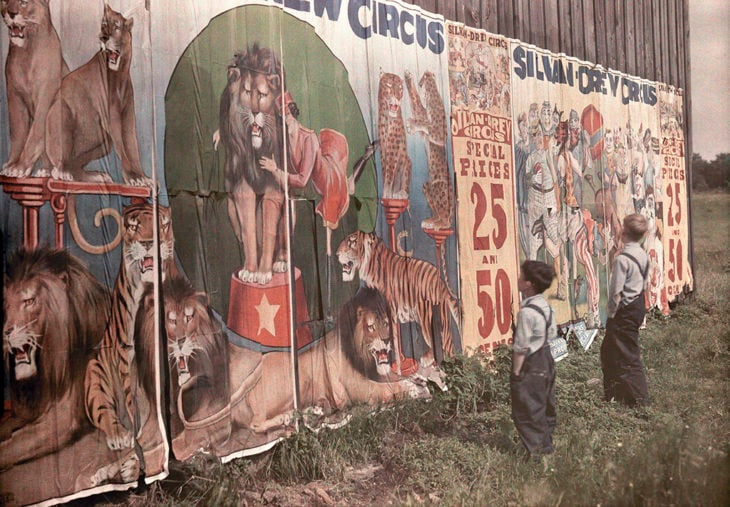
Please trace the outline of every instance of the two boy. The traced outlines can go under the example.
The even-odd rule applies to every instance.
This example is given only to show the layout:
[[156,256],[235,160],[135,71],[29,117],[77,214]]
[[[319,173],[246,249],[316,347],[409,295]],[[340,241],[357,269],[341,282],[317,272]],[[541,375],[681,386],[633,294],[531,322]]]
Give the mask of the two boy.
[[[542,294],[551,284],[556,275],[553,267],[538,261],[525,261],[522,265],[517,287],[523,295],[513,340],[512,368],[510,379],[513,421],[524,445],[530,455],[550,454],[554,451],[552,437],[556,422],[555,399],[555,365],[549,347],[549,340],[557,335],[556,325],[552,309]],[[607,401],[613,399],[631,406],[648,404],[648,390],[638,342],[639,330],[645,315],[644,289],[649,268],[648,256],[640,244],[647,231],[647,220],[642,214],[632,214],[624,217],[622,237],[624,248],[614,261],[611,274],[606,332],[601,348],[601,363],[604,379],[604,394]]]

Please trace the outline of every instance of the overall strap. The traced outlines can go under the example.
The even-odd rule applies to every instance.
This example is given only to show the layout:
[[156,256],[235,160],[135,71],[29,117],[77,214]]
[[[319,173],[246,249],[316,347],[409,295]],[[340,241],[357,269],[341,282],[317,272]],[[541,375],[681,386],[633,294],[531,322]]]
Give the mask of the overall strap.
[[532,304],[527,304],[524,308],[529,308],[534,310],[540,314],[545,321],[545,336],[543,344],[540,346],[544,346],[549,340],[548,334],[549,330],[549,327],[552,322],[553,313],[551,307],[550,311],[550,315],[548,319],[545,314],[542,308],[536,305]]
[[641,264],[639,262],[635,257],[628,253],[624,252],[623,252],[619,255],[622,255],[628,258],[634,262],[639,269],[640,272],[644,281],[646,280],[646,277],[648,273],[649,264],[648,260],[646,267],[642,268]]

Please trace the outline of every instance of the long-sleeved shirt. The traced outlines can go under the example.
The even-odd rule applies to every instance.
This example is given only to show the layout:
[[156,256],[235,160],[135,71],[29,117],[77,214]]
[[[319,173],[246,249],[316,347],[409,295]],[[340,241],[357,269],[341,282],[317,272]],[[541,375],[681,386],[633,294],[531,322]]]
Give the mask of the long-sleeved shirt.
[[[610,279],[609,296],[607,307],[608,317],[613,318],[620,307],[628,305],[632,302],[644,291],[645,283],[645,279],[636,263],[626,256],[619,254],[614,260]],[[624,246],[622,253],[627,253],[636,259],[645,271],[648,271],[648,256],[639,243],[635,242],[627,242]]]
[[[551,318],[552,310],[549,304],[541,293],[522,300],[520,304],[520,310],[517,316],[517,324],[513,339],[513,352],[520,354],[524,354],[528,356],[537,351],[545,342],[546,319],[550,319],[550,325],[548,329],[548,339],[557,336],[557,329],[554,316]],[[526,308],[527,305],[533,305],[538,307],[543,311],[545,318],[535,310],[531,308]]]

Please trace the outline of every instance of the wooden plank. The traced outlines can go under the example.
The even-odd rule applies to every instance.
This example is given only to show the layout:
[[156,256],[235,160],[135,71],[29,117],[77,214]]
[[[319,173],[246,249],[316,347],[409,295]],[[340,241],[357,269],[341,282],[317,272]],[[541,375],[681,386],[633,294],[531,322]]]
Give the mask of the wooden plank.
[[585,29],[584,31],[585,24],[583,16],[584,9],[582,0],[570,0],[570,24],[568,28],[570,32],[571,42],[571,54],[575,57],[586,60],[586,42],[584,38]]
[[447,20],[457,21],[456,10],[456,2],[453,0],[440,0],[438,3],[438,12],[442,14]]
[[612,0],[607,0],[604,2],[605,10],[605,25],[606,54],[604,60],[605,61],[599,62],[612,69],[617,69],[616,33],[615,14],[615,4]]
[[544,0],[534,0],[529,3],[529,29],[532,35],[532,43],[542,48],[546,48],[545,16],[544,9]]
[[642,1],[638,1],[633,4],[635,7],[635,34],[636,56],[636,73],[638,76],[645,77],[647,76],[645,68],[645,51],[646,47],[644,27],[644,9]]
[[497,0],[480,0],[482,1],[475,0],[474,4],[481,4],[481,27],[491,33],[499,33],[498,20],[498,6],[500,2]]
[[601,0],[594,0],[593,5],[593,14],[595,25],[595,36],[596,50],[594,62],[600,64],[604,67],[608,65],[607,40],[607,34],[608,28],[605,17],[605,2]]
[[681,64],[679,57],[678,44],[679,36],[677,30],[677,3],[673,0],[667,1],[667,12],[668,16],[667,23],[668,51],[669,70],[668,68],[670,83],[677,87],[679,82],[678,71]]
[[434,13],[438,13],[437,0],[416,0],[411,3],[419,6],[423,9],[430,12]]
[[614,7],[615,41],[616,63],[616,69],[626,73],[627,70],[626,45],[626,27],[624,13],[624,2],[615,2]]
[[558,10],[557,14],[558,18],[559,40],[559,51],[569,55],[573,55],[572,44],[572,29],[573,25],[571,17],[571,7],[570,2],[562,1],[558,1],[557,6]]
[[644,39],[646,51],[645,54],[645,70],[647,79],[657,80],[657,71],[655,63],[655,60],[657,41],[654,37],[654,23],[655,15],[653,9],[653,0],[643,0],[644,6],[644,19],[645,35]]
[[504,2],[497,2],[498,14],[498,27],[497,31],[498,33],[507,37],[514,37],[515,30],[514,27],[514,16],[513,1],[506,1]]
[[583,12],[584,38],[585,54],[584,59],[591,62],[596,62],[598,53],[597,26],[594,7],[593,0],[583,0]]
[[633,2],[627,2],[625,5],[624,19],[625,33],[625,71],[632,75],[637,75],[636,60],[636,45],[635,30],[636,24],[634,8],[635,6]]
[[515,37],[523,42],[534,43],[534,40],[530,31],[529,4],[529,0],[516,0],[517,4],[517,8],[514,12],[515,24],[516,32]]
[[454,10],[455,14],[455,19],[460,22],[466,24],[466,10],[465,1],[454,1],[455,6]]
[[675,3],[677,11],[677,35],[679,64],[678,73],[678,84],[681,88],[686,89],[686,74],[687,60],[689,53],[687,44],[688,42],[685,31],[685,25],[688,20],[684,17],[683,6],[683,0],[675,0]]
[[560,25],[559,21],[557,0],[544,0],[544,8],[546,39],[546,48],[556,53],[561,52],[560,35]]
[[664,69],[662,65],[662,35],[661,14],[662,6],[665,0],[652,0],[653,5],[652,18],[654,45],[654,64],[656,68],[656,73],[655,80],[664,82],[665,80]]

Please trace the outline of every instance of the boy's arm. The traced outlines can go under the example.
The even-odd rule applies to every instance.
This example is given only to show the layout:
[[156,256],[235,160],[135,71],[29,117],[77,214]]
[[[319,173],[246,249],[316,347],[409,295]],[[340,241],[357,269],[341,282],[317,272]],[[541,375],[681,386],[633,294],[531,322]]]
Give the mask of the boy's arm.
[[512,368],[513,375],[519,375],[521,371],[525,358],[529,349],[529,340],[531,336],[531,330],[529,329],[524,309],[519,311],[517,318],[517,324],[513,339]]
[[611,272],[609,290],[609,298],[607,304],[607,310],[608,318],[613,318],[617,312],[626,278],[627,272],[627,265],[622,261],[621,256],[617,256],[614,261],[613,268]]
[[521,353],[519,352],[513,351],[512,358],[512,371],[515,376],[519,376],[526,356],[525,353]]

